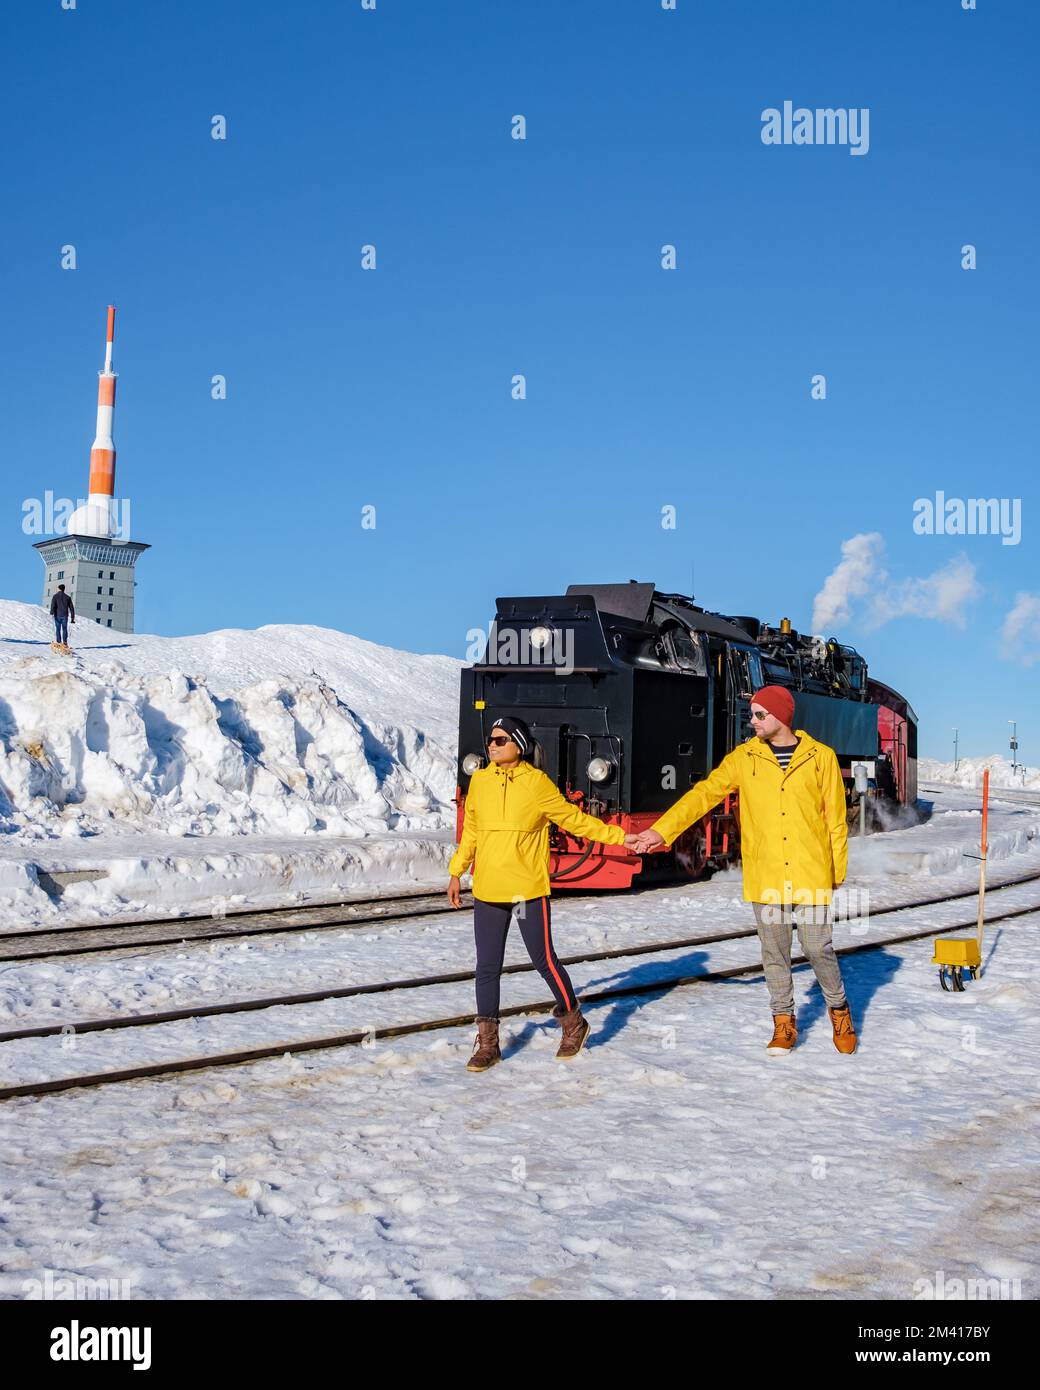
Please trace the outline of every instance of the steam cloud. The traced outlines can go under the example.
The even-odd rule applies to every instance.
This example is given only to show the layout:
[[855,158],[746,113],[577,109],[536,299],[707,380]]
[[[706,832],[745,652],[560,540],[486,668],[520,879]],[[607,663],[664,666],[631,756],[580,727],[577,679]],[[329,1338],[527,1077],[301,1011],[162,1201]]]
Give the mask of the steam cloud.
[[884,543],[880,533],[859,534],[842,543],[842,559],[825,581],[814,601],[812,624],[812,632],[821,634],[848,620],[850,600],[868,592]]
[[[931,575],[892,581],[881,563],[885,543],[880,533],[860,533],[842,543],[842,559],[828,577],[814,600],[812,631],[822,634],[849,620],[852,599],[869,598],[862,620],[867,629],[874,629],[898,617],[913,616],[935,619],[963,628],[967,606],[981,593],[974,565],[963,556],[954,558]],[[1040,628],[1040,600],[1033,599],[1037,607],[1020,620]]]
[[1016,596],[1015,603],[1005,618],[1001,631],[1001,656],[1010,659],[1016,659],[1028,666],[1040,660],[1040,596],[1021,590]]

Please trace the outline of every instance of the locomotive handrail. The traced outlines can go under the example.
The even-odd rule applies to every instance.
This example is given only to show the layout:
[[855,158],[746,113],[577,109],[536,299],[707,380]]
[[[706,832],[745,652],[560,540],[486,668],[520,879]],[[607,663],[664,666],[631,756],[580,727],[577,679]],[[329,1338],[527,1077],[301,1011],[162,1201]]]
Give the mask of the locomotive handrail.
[[606,674],[604,668],[596,666],[573,667],[561,667],[549,664],[527,663],[518,663],[509,664],[475,664],[470,669],[477,672],[532,672],[546,674],[550,673],[565,676],[577,673],[586,674]]

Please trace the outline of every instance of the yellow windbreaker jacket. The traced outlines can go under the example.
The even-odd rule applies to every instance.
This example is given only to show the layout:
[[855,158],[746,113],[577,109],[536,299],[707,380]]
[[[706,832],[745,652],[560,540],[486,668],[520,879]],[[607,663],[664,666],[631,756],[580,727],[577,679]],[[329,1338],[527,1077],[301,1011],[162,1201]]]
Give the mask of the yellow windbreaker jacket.
[[670,846],[677,836],[733,791],[738,791],[744,900],[768,903],[830,903],[832,889],[844,880],[847,870],[847,796],[834,750],[799,729],[793,731],[800,741],[785,772],[768,743],[753,736],[730,752],[710,775],[698,783],[652,826]]
[[461,840],[448,868],[451,875],[461,876],[474,863],[473,893],[476,898],[496,902],[533,899],[549,894],[549,827],[550,821],[574,835],[608,844],[623,844],[625,833],[621,826],[611,826],[585,813],[565,798],[549,777],[530,763],[522,761],[508,770],[492,764],[473,773],[466,800]]

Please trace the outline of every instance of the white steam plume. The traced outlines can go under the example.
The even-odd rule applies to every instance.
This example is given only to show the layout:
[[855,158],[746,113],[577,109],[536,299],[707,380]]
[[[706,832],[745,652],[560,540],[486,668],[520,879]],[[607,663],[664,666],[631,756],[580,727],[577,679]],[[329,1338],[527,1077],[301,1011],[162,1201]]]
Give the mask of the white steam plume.
[[842,559],[825,581],[814,601],[812,620],[812,632],[822,634],[848,619],[850,599],[866,594],[876,573],[880,555],[884,547],[883,537],[877,532],[856,535],[842,543]]
[[1008,659],[1017,660],[1028,666],[1040,660],[1040,596],[1021,590],[1016,595],[1015,603],[1004,619],[1001,631],[1001,655]]

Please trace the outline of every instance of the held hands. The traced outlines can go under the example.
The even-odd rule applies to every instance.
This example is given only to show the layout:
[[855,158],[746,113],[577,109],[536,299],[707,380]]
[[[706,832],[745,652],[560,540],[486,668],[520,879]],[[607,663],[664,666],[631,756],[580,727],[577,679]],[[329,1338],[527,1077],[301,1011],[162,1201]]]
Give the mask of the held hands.
[[665,844],[663,837],[657,832],[651,829],[647,829],[636,835],[626,835],[624,845],[639,854],[645,854]]
[[[637,834],[626,834],[624,840],[624,846],[638,854],[646,854],[664,845],[664,838],[657,832],[651,829],[647,829]],[[461,891],[460,877],[452,876],[449,880],[447,891],[448,902],[452,907],[457,909],[461,907],[460,895]]]

